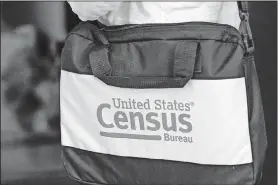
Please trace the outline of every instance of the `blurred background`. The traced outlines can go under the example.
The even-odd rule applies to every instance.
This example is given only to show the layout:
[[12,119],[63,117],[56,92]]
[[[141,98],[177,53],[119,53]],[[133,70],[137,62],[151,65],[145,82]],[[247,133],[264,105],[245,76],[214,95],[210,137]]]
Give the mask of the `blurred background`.
[[63,168],[60,155],[60,137],[59,92],[59,79],[60,53],[65,38],[67,34],[79,21],[66,2],[2,2],[1,11],[1,102],[1,184],[22,184],[26,185],[31,184],[77,184],[67,177],[67,175]]
[[[60,156],[60,139],[59,90],[59,77],[60,55],[64,40],[69,31],[80,21],[76,15],[72,13],[69,5],[65,2],[2,2],[1,7],[1,184],[22,184],[26,185],[33,184],[54,184],[63,184],[72,185],[77,184],[69,179],[63,167]],[[265,115],[269,145],[264,169],[262,185],[277,185],[277,109],[276,105],[277,99],[277,2],[249,2],[251,18],[251,25],[256,47],[255,57],[260,83]]]

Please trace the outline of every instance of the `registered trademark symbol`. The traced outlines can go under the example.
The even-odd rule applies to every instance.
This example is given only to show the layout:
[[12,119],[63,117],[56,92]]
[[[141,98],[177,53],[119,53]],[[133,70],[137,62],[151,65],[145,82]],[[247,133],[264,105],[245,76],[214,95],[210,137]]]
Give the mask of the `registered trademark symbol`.
[[194,102],[190,102],[190,105],[193,106],[195,105]]

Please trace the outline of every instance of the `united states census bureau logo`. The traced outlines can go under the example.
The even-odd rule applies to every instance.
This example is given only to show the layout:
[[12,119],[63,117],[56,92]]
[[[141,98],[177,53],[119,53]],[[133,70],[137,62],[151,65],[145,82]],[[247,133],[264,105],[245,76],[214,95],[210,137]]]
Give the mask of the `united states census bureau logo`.
[[[97,106],[97,118],[101,128],[100,135],[104,137],[117,138],[144,140],[150,140],[176,142],[193,143],[193,138],[189,136],[193,129],[193,126],[191,122],[191,110],[194,106],[194,102],[179,102],[175,100],[171,101],[167,101],[160,99],[151,100],[147,99],[140,101],[131,98],[124,100],[120,98],[112,98],[110,103],[103,103]],[[114,121],[107,119],[109,117]]]

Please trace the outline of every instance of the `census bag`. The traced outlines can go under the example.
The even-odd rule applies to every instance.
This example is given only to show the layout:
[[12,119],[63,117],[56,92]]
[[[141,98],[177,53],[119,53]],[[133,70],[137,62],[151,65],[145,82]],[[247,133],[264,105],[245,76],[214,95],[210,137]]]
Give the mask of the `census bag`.
[[254,48],[246,3],[238,2],[242,22],[240,30],[228,25],[204,22],[195,22],[164,24],[138,24],[114,26],[106,26],[97,21],[82,22],[68,34],[62,53],[60,92],[62,157],[65,169],[72,178],[84,184],[107,185],[252,185],[260,182],[267,144],[264,118],[259,86],[254,61]]

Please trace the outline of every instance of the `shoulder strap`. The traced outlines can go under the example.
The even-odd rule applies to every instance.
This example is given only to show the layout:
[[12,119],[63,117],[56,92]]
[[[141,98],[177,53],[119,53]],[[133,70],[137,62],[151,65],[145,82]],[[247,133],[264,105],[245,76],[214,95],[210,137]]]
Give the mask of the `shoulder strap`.
[[248,2],[246,1],[239,1],[237,2],[239,10],[243,12],[248,13]]
[[246,1],[238,1],[237,4],[238,4],[239,14],[240,20],[241,18],[240,32],[242,36],[244,43],[247,55],[248,54],[253,53],[254,49],[254,44],[251,30],[249,22],[249,15],[248,2]]

